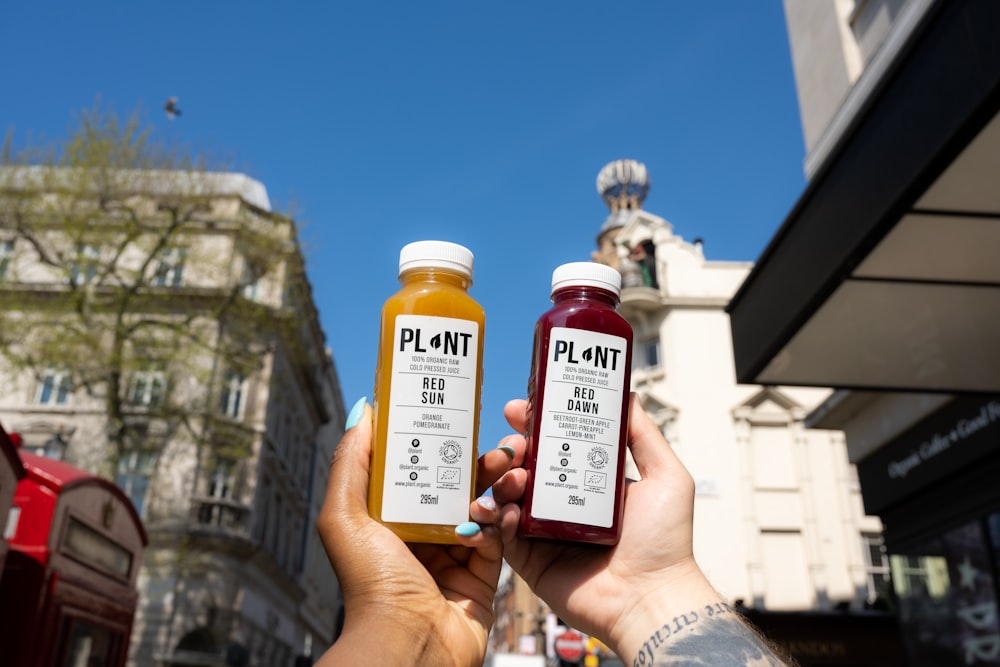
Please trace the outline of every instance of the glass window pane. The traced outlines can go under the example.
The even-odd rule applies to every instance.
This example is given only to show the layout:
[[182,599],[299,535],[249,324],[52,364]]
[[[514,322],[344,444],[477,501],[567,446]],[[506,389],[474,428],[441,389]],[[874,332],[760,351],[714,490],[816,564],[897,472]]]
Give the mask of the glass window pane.
[[182,285],[184,264],[186,256],[186,249],[177,247],[164,249],[160,255],[153,279],[153,284],[157,286],[164,286],[177,287]]
[[40,381],[37,401],[41,404],[66,404],[72,392],[72,379],[67,371],[50,368],[43,373]]
[[43,404],[48,404],[51,400],[53,391],[54,377],[48,374],[43,379],[39,398],[39,402]]
[[862,540],[865,545],[867,561],[866,565],[868,586],[868,602],[874,602],[881,597],[886,599],[890,598],[889,579],[889,563],[882,535],[878,533],[862,533]]
[[245,381],[245,375],[236,371],[228,371],[224,379],[220,399],[220,411],[227,416],[234,418],[239,418],[242,406],[242,393]]
[[968,524],[890,558],[893,580],[897,595],[903,640],[908,654],[910,665],[932,667],[948,664],[1000,665],[1000,626],[998,622],[991,563],[982,525],[977,521]]
[[0,282],[6,278],[9,266],[13,256],[13,251],[14,245],[13,241],[4,241],[0,243]]
[[71,383],[69,375],[63,372],[59,378],[59,383],[58,392],[56,398],[56,402],[59,404],[65,404],[71,391]]
[[655,367],[659,365],[659,341],[651,341],[644,344],[644,349],[646,357],[646,365],[650,367]]
[[144,510],[151,477],[155,466],[156,456],[156,450],[132,450],[125,453],[119,460],[115,482],[129,497],[139,515],[144,517]]
[[162,370],[140,370],[133,374],[128,400],[134,405],[160,405],[164,398],[166,386],[166,380]]

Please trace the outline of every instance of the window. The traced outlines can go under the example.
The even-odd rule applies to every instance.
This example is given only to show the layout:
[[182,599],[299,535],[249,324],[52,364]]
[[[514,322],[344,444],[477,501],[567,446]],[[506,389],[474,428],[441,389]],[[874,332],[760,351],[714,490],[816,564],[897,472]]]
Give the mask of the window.
[[292,421],[291,410],[287,410],[284,415],[285,426],[283,430],[283,436],[278,442],[279,451],[282,457],[287,460],[289,452],[288,451],[290,442],[291,442],[294,436]]
[[156,451],[147,449],[136,449],[125,452],[118,463],[118,468],[115,481],[118,486],[128,495],[139,515],[143,518],[148,489],[157,458]]
[[654,338],[638,342],[633,351],[633,369],[654,369],[659,367],[660,363],[660,342],[658,338]]
[[232,497],[233,489],[233,474],[231,461],[219,461],[211,474],[209,480],[208,493],[209,497],[227,499]]
[[[922,542],[909,544],[890,555],[893,588],[896,594],[894,615],[900,620],[901,638],[909,656],[908,665],[935,667],[944,664],[964,664],[958,657],[964,654],[968,659],[966,664],[996,664],[996,638],[1000,632],[992,556],[982,520],[976,519]],[[953,656],[950,660],[942,659],[943,655]]]
[[897,597],[906,597],[911,596],[940,598],[947,594],[949,584],[946,559],[937,555],[925,555],[893,554],[890,559],[893,586]]
[[130,404],[138,406],[157,406],[162,404],[166,393],[166,379],[163,371],[151,369],[137,371],[133,376],[127,399]]
[[[268,528],[267,541],[267,551],[273,555],[277,555],[281,536],[281,521],[277,517],[283,517],[282,497],[279,495],[274,498],[275,513]],[[279,564],[283,567],[284,563],[279,560]]]
[[70,283],[77,286],[85,285],[93,281],[96,277],[98,264],[100,256],[100,250],[98,246],[86,244],[77,244],[76,256],[70,268]]
[[43,442],[26,442],[22,444],[22,448],[27,451],[37,455],[56,460],[62,460],[69,442],[60,434],[56,433]]
[[11,261],[13,257],[14,243],[11,239],[4,241],[0,241],[0,282],[6,279]]
[[890,577],[889,561],[882,535],[875,533],[862,533],[862,541],[865,549],[866,569],[869,602],[874,602],[879,595],[887,593]]
[[224,377],[220,399],[220,412],[229,417],[236,419],[240,417],[242,413],[245,384],[246,378],[244,374],[235,370],[229,370]]
[[225,529],[242,529],[244,521],[241,511],[223,501],[233,499],[233,493],[234,479],[232,462],[225,460],[218,460],[208,478],[207,491],[208,500],[201,502],[198,509],[198,519],[200,523],[219,527]]
[[269,530],[271,518],[271,500],[272,496],[270,479],[266,477],[261,482],[260,487],[256,493],[260,515],[254,526],[254,538],[259,544],[263,545],[266,541]]
[[260,278],[263,272],[263,270],[248,260],[244,260],[240,281],[242,288],[241,292],[244,297],[253,301],[257,301],[259,296],[259,286]]
[[66,405],[72,392],[72,380],[69,371],[63,368],[50,368],[45,370],[42,376],[37,396],[37,403],[45,405]]
[[72,665],[107,665],[120,664],[125,658],[125,651],[117,629],[104,625],[99,621],[81,618],[61,613],[61,617],[59,634],[65,657],[59,664]]
[[170,247],[161,251],[158,264],[153,279],[153,285],[160,287],[177,287],[183,285],[183,271],[187,252],[186,248],[174,247]]

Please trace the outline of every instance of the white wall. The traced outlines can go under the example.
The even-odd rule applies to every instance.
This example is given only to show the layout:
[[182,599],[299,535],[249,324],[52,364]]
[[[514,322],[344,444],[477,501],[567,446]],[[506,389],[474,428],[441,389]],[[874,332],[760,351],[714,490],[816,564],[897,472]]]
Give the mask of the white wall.
[[862,516],[857,486],[840,432],[805,430],[801,420],[831,392],[825,389],[764,387],[736,384],[729,319],[723,308],[751,267],[749,263],[709,262],[699,248],[674,235],[668,223],[644,211],[639,224],[626,227],[630,245],[645,236],[656,239],[661,306],[652,311],[627,308],[624,314],[633,321],[638,341],[659,333],[660,369],[634,372],[633,385],[649,410],[671,415],[663,429],[696,482],[694,549],[698,561],[723,596],[774,609],[828,608],[840,600],[861,604],[865,587],[864,554],[860,538],[862,530],[879,532],[878,520]]

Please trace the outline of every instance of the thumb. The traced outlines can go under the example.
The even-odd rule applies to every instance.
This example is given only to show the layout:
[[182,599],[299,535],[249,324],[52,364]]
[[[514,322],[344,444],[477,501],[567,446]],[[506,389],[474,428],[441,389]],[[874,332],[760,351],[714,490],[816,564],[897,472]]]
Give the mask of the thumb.
[[663,478],[678,467],[684,467],[658,428],[652,421],[642,407],[637,395],[633,392],[630,398],[628,444],[637,468],[642,478]]
[[326,494],[318,521],[318,529],[329,554],[333,557],[338,545],[345,543],[341,538],[353,532],[359,519],[368,519],[367,503],[372,433],[372,411],[368,404],[364,403],[361,418],[355,426],[347,430],[335,450],[332,458]]

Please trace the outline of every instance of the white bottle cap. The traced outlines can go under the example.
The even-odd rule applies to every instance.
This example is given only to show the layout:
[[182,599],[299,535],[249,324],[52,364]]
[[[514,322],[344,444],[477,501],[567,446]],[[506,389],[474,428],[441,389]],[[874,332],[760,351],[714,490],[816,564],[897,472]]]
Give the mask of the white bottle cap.
[[553,294],[559,289],[575,286],[592,287],[604,289],[613,293],[616,297],[620,295],[621,283],[621,274],[613,268],[606,265],[594,262],[574,262],[561,265],[553,271],[551,290]]
[[409,243],[401,249],[399,259],[399,272],[400,276],[404,271],[420,268],[438,268],[454,271],[470,279],[472,278],[474,257],[471,251],[463,246],[450,242],[429,240]]

